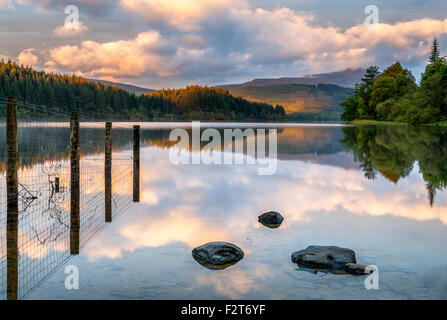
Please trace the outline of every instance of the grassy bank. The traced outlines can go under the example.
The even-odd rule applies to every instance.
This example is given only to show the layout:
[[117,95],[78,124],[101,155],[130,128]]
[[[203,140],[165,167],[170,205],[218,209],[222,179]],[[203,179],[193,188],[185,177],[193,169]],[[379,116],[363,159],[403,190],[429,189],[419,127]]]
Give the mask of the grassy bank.
[[[405,122],[384,121],[373,120],[354,120],[350,122],[348,122],[348,124],[353,125],[409,125],[409,123]],[[441,127],[447,127],[447,121],[442,121],[435,124],[424,124],[429,126],[433,126],[437,125]]]
[[406,122],[402,122],[386,121],[368,120],[354,120],[350,122],[347,124],[356,125],[408,125],[408,123]]

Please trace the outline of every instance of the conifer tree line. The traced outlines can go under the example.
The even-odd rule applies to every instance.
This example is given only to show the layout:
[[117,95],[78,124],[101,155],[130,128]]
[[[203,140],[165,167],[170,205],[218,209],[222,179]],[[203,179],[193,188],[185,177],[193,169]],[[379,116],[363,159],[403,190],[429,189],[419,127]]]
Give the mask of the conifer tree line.
[[413,124],[427,124],[436,123],[447,119],[447,59],[441,56],[438,41],[435,37],[432,46],[431,51],[425,71],[421,77],[419,86],[415,78],[410,71],[397,62],[380,73],[378,66],[372,66],[367,69],[366,73],[351,95],[341,103],[345,110],[341,120],[350,121],[358,119],[407,122]]
[[[196,86],[191,86],[181,89],[162,90],[138,96],[115,86],[110,86],[94,81],[72,75],[65,75],[35,71],[31,67],[20,65],[12,61],[0,61],[0,102],[5,100],[6,96],[15,96],[18,100],[39,106],[38,110],[27,108],[19,111],[21,116],[33,118],[44,117],[53,117],[59,113],[66,114],[75,111],[81,112],[83,118],[92,119],[151,120],[236,120],[253,121],[286,120],[286,115],[283,107],[278,105],[274,107],[268,104],[252,102],[231,96],[225,89]],[[4,106],[0,111],[0,116],[4,111]]]

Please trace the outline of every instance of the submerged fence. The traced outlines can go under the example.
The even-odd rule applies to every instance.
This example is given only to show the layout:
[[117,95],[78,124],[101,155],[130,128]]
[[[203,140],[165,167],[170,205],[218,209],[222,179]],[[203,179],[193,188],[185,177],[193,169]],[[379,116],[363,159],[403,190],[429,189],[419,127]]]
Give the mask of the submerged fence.
[[0,101],[0,108],[5,110],[6,120],[3,130],[7,133],[5,140],[0,133],[0,299],[19,299],[25,297],[72,256],[77,254],[104,226],[139,200],[139,166],[140,133],[139,126],[134,126],[133,130],[110,122],[104,123],[82,123],[80,115],[75,113],[52,112],[59,121],[19,121],[18,109],[26,114],[34,114],[44,107],[18,102],[13,97]]

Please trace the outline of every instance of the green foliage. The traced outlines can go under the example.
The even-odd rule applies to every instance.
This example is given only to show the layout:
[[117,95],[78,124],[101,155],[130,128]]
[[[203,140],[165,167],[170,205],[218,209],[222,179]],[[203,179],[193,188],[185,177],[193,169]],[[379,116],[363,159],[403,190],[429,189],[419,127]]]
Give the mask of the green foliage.
[[437,190],[441,190],[447,187],[447,141],[447,133],[441,128],[427,126],[415,128],[411,126],[355,126],[343,128],[344,138],[340,141],[342,145],[352,150],[355,159],[363,170],[366,177],[374,180],[379,174],[396,184],[401,179],[408,176],[416,162],[417,163],[425,181],[430,202],[432,205]]
[[366,71],[365,76],[361,79],[361,83],[356,85],[355,89],[351,95],[341,102],[341,106],[345,107],[345,111],[340,118],[345,121],[351,121],[355,119],[370,119],[375,118],[375,110],[370,106],[370,102],[372,93],[373,86],[376,80],[380,74],[378,66],[370,66]]
[[[447,63],[445,58],[440,57],[439,46],[436,38],[433,43],[432,50],[426,70],[422,76],[420,86],[416,85],[414,76],[398,62],[389,67],[373,80],[367,82],[363,79],[351,96],[344,100],[341,104],[345,109],[341,119],[351,121],[355,119],[363,119],[387,121],[404,121],[413,124],[419,124],[436,123],[447,116]],[[365,78],[372,79],[371,75]]]
[[432,64],[437,62],[440,58],[439,44],[436,37],[435,38],[433,42],[431,51],[429,59],[429,64]]
[[343,106],[345,110],[341,115],[341,119],[345,121],[352,121],[357,118],[358,101],[359,101],[358,95],[354,93],[352,96],[348,97],[344,100],[341,102],[341,106]]
[[274,107],[265,103],[253,103],[241,98],[235,98],[223,89],[194,86],[176,90],[162,90],[149,94],[137,96],[115,86],[110,86],[71,75],[64,75],[34,71],[32,68],[18,65],[13,62],[0,60],[0,100],[8,96],[16,96],[19,101],[31,103],[39,106],[39,111],[27,111],[21,116],[38,117],[45,117],[62,113],[67,114],[73,111],[79,111],[85,118],[98,119],[163,120],[258,120],[263,121],[282,120],[286,118],[284,110],[281,106]]

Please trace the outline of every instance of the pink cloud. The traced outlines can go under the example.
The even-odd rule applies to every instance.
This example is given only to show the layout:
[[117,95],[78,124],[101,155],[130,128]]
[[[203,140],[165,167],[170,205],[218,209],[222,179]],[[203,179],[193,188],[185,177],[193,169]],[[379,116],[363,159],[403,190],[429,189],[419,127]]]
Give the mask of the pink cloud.
[[27,66],[39,67],[39,59],[34,53],[35,49],[33,48],[29,48],[20,52],[17,58],[17,61],[21,64]]
[[59,65],[72,70],[81,75],[92,76],[105,76],[111,78],[118,78],[126,76],[138,76],[144,73],[163,74],[163,63],[165,56],[159,52],[167,45],[166,41],[162,39],[158,32],[146,32],[138,35],[135,39],[118,41],[105,43],[100,43],[92,41],[85,41],[79,46],[64,46],[51,49],[50,54],[51,60]]
[[67,37],[77,35],[82,33],[88,30],[88,27],[84,25],[80,20],[78,23],[78,27],[76,28],[71,24],[59,26],[54,29],[53,33],[58,36],[61,37]]

